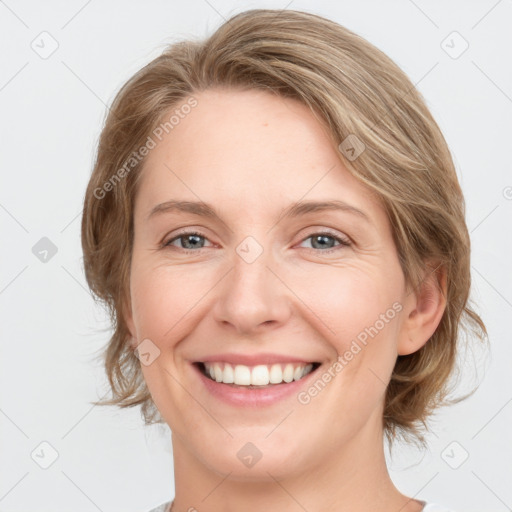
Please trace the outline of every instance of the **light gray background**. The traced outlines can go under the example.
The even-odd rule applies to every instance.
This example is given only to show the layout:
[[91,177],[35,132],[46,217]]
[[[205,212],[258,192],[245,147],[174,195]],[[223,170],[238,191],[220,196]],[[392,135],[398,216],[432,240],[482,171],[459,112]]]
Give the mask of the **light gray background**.
[[[329,17],[367,38],[396,61],[423,93],[452,150],[467,202],[467,221],[472,236],[473,296],[489,329],[492,352],[487,359],[479,351],[468,359],[462,390],[481,380],[480,389],[467,401],[439,413],[427,453],[399,445],[390,464],[392,477],[403,493],[450,506],[459,512],[511,510],[512,504],[512,389],[510,319],[512,315],[512,282],[510,269],[512,209],[512,176],[510,169],[512,98],[511,47],[512,1],[340,1],[285,1],[261,2],[210,0],[129,2],[113,1],[26,2],[0,1],[0,139],[2,259],[0,279],[1,331],[2,335],[0,425],[0,511],[116,511],[141,512],[174,497],[171,438],[167,426],[144,428],[138,409],[124,410],[89,405],[106,391],[103,370],[91,360],[108,339],[108,322],[103,310],[92,301],[83,277],[79,234],[81,205],[106,107],[125,80],[162,50],[165,44],[191,36],[205,36],[232,14],[249,8],[266,7],[305,10]],[[42,263],[31,250],[42,237],[48,237],[59,251]],[[46,470],[37,465],[50,461],[51,452],[44,440],[58,452],[58,459]],[[57,50],[45,60],[38,53],[51,50],[52,38],[59,44]],[[457,59],[463,41],[451,32],[457,31],[470,45]]]

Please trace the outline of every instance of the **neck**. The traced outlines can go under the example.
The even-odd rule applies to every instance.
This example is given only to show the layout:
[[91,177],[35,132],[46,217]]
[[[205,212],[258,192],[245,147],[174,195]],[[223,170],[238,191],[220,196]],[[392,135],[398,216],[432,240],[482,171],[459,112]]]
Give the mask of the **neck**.
[[320,512],[360,512],[377,509],[383,512],[420,512],[423,508],[421,502],[406,497],[397,490],[390,479],[385,460],[382,431],[374,428],[377,423],[368,422],[355,437],[341,446],[328,450],[326,456],[319,457],[314,461],[302,459],[298,453],[296,457],[296,465],[305,467],[302,471],[295,468],[292,476],[278,479],[272,476],[272,470],[262,471],[252,480],[237,479],[236,469],[225,474],[220,474],[200,460],[179,437],[173,433],[173,451],[176,495],[171,512],[233,512],[241,510],[245,512],[259,512],[263,510],[272,510]]

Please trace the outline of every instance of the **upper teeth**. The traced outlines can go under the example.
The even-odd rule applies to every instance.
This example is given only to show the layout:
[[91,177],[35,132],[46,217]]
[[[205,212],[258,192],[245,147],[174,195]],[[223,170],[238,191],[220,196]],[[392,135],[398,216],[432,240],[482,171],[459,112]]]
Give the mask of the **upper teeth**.
[[252,367],[241,365],[232,366],[230,363],[208,363],[204,362],[206,373],[214,380],[228,384],[232,383],[238,385],[258,385],[279,384],[283,382],[287,383],[300,379],[312,371],[313,364],[294,364],[290,363],[283,365],[279,364],[267,365],[259,365]]

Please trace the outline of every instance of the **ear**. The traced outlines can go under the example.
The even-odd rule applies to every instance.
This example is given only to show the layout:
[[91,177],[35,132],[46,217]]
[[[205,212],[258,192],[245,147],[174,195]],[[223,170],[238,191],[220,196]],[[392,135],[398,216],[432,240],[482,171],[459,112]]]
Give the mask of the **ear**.
[[438,327],[446,307],[446,293],[447,287],[445,267],[427,264],[423,279],[418,288],[410,292],[405,301],[404,318],[400,330],[397,347],[398,355],[407,355],[415,352],[425,345]]

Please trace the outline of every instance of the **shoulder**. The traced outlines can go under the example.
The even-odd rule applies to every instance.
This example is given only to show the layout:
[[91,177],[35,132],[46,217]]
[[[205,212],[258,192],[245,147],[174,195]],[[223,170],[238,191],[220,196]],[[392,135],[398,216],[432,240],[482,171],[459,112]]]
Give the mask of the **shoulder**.
[[455,512],[453,510],[438,504],[434,503],[426,503],[423,509],[422,508],[422,512]]
[[162,504],[157,507],[152,509],[149,511],[147,512],[168,512],[168,508],[169,509],[172,502],[170,501]]

